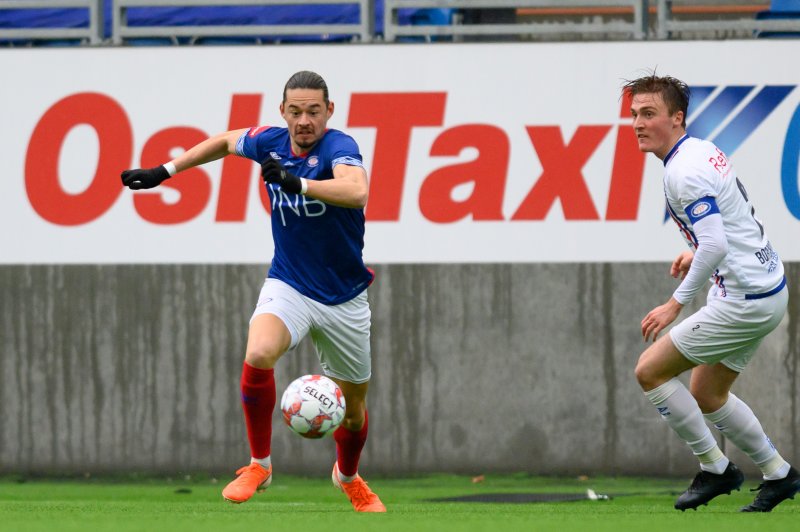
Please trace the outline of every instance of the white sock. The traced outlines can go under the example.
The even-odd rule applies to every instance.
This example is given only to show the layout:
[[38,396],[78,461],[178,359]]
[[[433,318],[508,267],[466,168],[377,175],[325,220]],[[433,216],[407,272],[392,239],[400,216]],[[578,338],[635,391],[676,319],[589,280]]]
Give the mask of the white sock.
[[701,469],[716,474],[722,474],[728,466],[729,461],[719,448],[716,441],[707,425],[696,401],[689,391],[677,378],[674,378],[652,390],[644,392],[649,401],[657,408],[662,417],[676,433],[692,450],[699,460]]
[[742,401],[732,393],[729,393],[729,399],[719,410],[705,415],[706,419],[711,422],[733,443],[746,454],[760,467],[765,480],[771,480],[785,478],[788,473],[790,466],[779,454],[765,433],[759,421],[747,404]]
[[268,457],[258,459],[256,458],[251,457],[251,463],[257,463],[262,466],[265,470],[269,470],[271,466],[271,456],[266,456]]
[[358,475],[357,473],[351,476],[343,475],[339,470],[338,475],[340,482],[343,482],[347,483],[351,482],[356,479]]
[[783,464],[778,467],[772,474],[764,474],[763,477],[764,480],[776,480],[786,478],[788,475],[791,465],[787,462],[778,454],[776,457],[780,460]]

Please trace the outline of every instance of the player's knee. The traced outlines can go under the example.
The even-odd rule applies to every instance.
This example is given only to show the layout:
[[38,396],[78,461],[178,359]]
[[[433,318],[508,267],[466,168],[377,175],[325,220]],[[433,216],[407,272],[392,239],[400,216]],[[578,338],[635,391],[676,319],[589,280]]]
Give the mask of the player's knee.
[[348,431],[357,431],[361,429],[365,421],[365,409],[363,404],[355,405],[352,408],[348,402],[345,415],[342,424]]
[[254,367],[264,369],[270,369],[274,367],[279,359],[283,355],[284,351],[269,345],[258,345],[254,346],[248,346],[248,349],[246,353],[245,360],[248,364]]
[[662,383],[660,376],[653,368],[652,366],[645,363],[640,359],[636,366],[634,372],[636,379],[642,390],[647,391],[654,389]]
[[726,393],[722,396],[703,390],[692,389],[691,392],[695,399],[701,411],[706,414],[718,411],[727,402],[728,394]]

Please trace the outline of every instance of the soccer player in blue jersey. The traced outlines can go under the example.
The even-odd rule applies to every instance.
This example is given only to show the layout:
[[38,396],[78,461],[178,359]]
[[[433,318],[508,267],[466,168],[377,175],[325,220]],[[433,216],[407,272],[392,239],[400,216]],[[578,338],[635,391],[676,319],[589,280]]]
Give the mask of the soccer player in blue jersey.
[[[719,495],[741,488],[743,473],[722,453],[705,421],[709,421],[760,467],[764,479],[753,502],[740,510],[746,512],[768,512],[800,489],[800,474],[775,449],[752,410],[729,390],[765,336],[777,327],[785,315],[788,299],[783,265],[732,166],[725,154],[711,142],[687,136],[685,121],[690,93],[686,84],[674,78],[650,75],[626,83],[623,90],[632,100],[633,126],[641,151],[654,153],[665,164],[664,188],[669,212],[691,249],[680,254],[671,264],[670,275],[683,280],[667,302],[651,310],[641,322],[643,338],[654,341],[640,356],[635,373],[642,390],[667,423],[698,457],[701,470],[675,504],[677,510],[695,509]],[[676,319],[684,306],[692,301],[709,279],[713,282],[707,296],[706,305],[658,338],[659,333]],[[677,376],[691,369],[690,385],[688,390]]]
[[334,433],[337,455],[332,474],[332,483],[346,494],[357,512],[386,512],[384,505],[358,474],[358,463],[368,432],[366,398],[371,371],[370,342],[370,312],[366,291],[374,275],[363,263],[362,253],[365,224],[364,208],[368,197],[368,179],[356,141],[343,132],[325,127],[334,110],[325,81],[317,73],[302,71],[293,75],[285,85],[280,111],[288,127],[263,127],[230,131],[211,137],[161,167],[123,171],[122,184],[135,190],[155,187],[176,173],[232,154],[252,159],[261,165],[261,172],[271,200],[275,254],[252,317],[241,379],[241,394],[251,452],[251,462],[237,471],[237,477],[221,492],[225,500],[242,504],[271,483],[271,420],[276,401],[274,367],[281,356],[310,334],[325,374],[337,382],[345,395],[346,411],[343,423]]

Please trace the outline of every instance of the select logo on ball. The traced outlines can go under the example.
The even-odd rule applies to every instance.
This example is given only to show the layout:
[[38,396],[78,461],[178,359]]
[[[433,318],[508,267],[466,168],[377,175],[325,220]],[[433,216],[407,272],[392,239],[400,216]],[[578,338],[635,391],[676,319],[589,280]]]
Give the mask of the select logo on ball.
[[336,383],[327,377],[319,375],[305,375],[293,381],[286,389],[281,400],[281,408],[284,421],[291,430],[300,435],[307,438],[317,439],[333,433],[340,425],[344,417],[345,409],[345,401],[343,393]]

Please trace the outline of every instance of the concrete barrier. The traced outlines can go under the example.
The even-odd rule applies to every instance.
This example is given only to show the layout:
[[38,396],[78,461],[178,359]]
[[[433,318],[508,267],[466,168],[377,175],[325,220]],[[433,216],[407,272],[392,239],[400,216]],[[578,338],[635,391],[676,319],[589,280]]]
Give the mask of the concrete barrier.
[[[373,377],[369,396],[370,434],[360,468],[367,474],[406,474],[435,471],[469,473],[524,471],[535,474],[635,474],[686,475],[696,471],[696,461],[640,393],[632,372],[644,344],[638,326],[645,313],[668,298],[675,284],[664,264],[647,263],[583,264],[377,265],[377,280],[369,291],[373,314]],[[249,265],[21,265],[1,267],[0,472],[97,474],[117,472],[207,473],[229,475],[249,459],[238,386],[249,318],[266,268]],[[788,317],[766,341],[734,389],[753,408],[784,458],[799,462],[800,266],[789,264],[788,274],[791,299]],[[306,441],[289,432],[275,415],[272,452],[277,473],[327,475],[335,457],[333,440]],[[307,341],[280,361],[276,369],[278,393],[296,376],[320,371],[311,344]],[[752,475],[757,471],[746,457],[728,445],[732,459]]]

